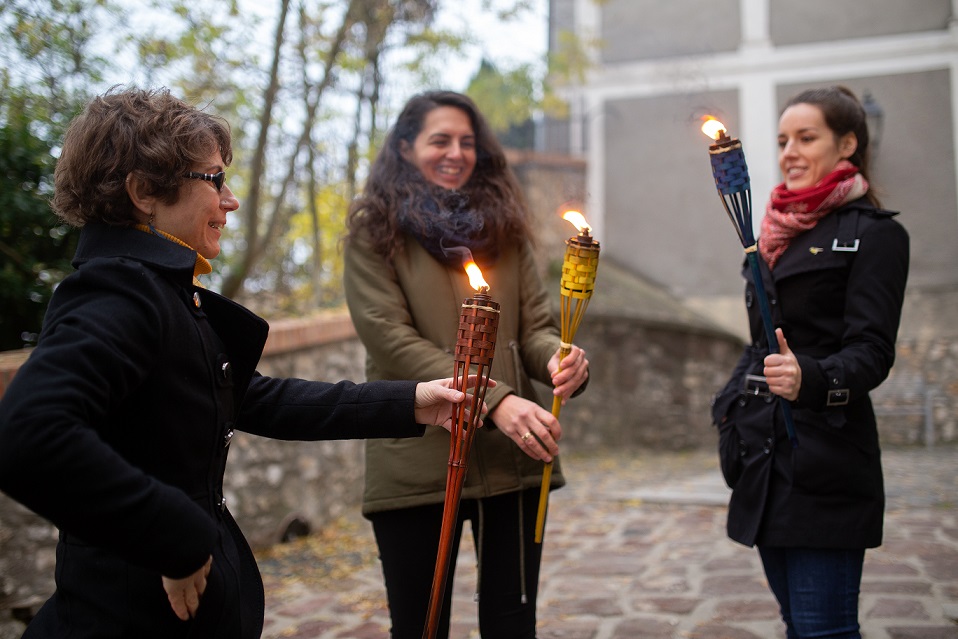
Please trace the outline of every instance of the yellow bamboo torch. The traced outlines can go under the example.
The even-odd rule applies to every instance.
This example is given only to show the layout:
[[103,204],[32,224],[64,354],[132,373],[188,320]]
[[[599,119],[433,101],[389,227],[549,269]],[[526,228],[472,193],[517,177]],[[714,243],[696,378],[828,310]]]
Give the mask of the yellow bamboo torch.
[[[560,326],[560,371],[562,359],[571,352],[572,342],[584,315],[594,288],[600,249],[600,244],[591,235],[591,228],[582,214],[577,211],[567,211],[562,217],[576,227],[578,235],[567,239],[560,286],[561,299]],[[549,489],[553,464],[549,462],[544,465],[535,532],[535,543],[542,543],[549,495]],[[562,404],[562,398],[556,395],[553,400],[552,413],[555,417],[559,416]]]
[[465,299],[462,304],[454,358],[454,383],[457,390],[466,393],[471,369],[475,367],[476,383],[471,402],[464,402],[456,407],[451,434],[445,498],[439,545],[423,639],[433,639],[436,635],[446,587],[446,581],[451,555],[452,538],[455,532],[460,501],[468,463],[469,452],[479,425],[481,410],[489,383],[489,375],[492,365],[499,319],[499,304],[488,295],[489,286],[485,281],[479,268],[469,254],[464,259],[464,266],[472,286],[477,292],[473,297]]

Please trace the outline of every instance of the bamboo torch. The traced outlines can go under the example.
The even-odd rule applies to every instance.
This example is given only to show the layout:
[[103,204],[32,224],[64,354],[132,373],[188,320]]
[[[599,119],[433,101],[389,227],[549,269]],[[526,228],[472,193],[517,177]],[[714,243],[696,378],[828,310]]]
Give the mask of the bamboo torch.
[[[744,249],[747,261],[750,265],[770,353],[779,352],[768,299],[758,258],[758,247],[754,236],[751,205],[750,179],[741,140],[728,137],[726,126],[711,116],[704,116],[701,130],[716,142],[709,146],[710,160],[718,194]],[[793,447],[798,447],[798,442],[789,403],[779,398],[788,437]]]
[[[561,299],[560,328],[560,371],[562,359],[571,352],[572,342],[584,315],[594,288],[600,249],[600,244],[591,236],[591,228],[582,214],[577,211],[567,211],[562,217],[573,224],[578,231],[578,235],[567,239],[560,286]],[[535,532],[535,543],[542,543],[546,515],[553,462],[549,462],[544,465]],[[562,404],[561,397],[555,396],[553,400],[552,413],[555,417],[559,416]]]
[[435,639],[446,586],[446,580],[451,556],[452,538],[455,533],[459,506],[468,463],[469,452],[479,425],[481,409],[489,383],[489,374],[492,365],[499,318],[499,304],[488,295],[489,286],[483,278],[481,271],[469,255],[463,260],[471,285],[478,293],[462,302],[454,359],[454,382],[456,389],[466,393],[471,368],[476,366],[476,383],[471,402],[456,405],[451,434],[444,507],[439,546],[423,639]]

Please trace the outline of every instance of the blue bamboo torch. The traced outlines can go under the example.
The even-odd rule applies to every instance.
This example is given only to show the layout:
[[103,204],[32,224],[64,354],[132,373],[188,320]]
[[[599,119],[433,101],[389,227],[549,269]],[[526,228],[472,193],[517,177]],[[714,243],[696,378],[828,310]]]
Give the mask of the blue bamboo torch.
[[[768,300],[763,281],[757,246],[754,236],[752,218],[750,180],[744,153],[740,140],[728,136],[724,125],[711,116],[705,116],[702,131],[716,142],[708,147],[713,175],[719,196],[741,242],[752,273],[770,353],[779,352]],[[793,447],[798,447],[798,442],[789,403],[781,399],[780,403],[788,436]]]

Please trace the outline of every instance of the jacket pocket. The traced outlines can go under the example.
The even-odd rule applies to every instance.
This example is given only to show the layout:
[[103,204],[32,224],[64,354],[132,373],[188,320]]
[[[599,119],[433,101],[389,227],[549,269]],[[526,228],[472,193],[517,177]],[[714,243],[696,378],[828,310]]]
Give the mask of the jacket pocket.
[[824,496],[830,504],[847,503],[851,500],[874,498],[881,490],[882,481],[879,448],[868,444],[869,438],[863,437],[860,431],[848,428],[842,411],[814,411],[806,409],[799,409],[792,412],[801,445],[792,452],[792,468],[794,492],[806,495]]
[[725,481],[729,488],[734,489],[742,473],[743,467],[743,457],[747,451],[745,442],[740,436],[732,412],[741,394],[731,388],[727,388],[713,398],[712,409],[712,415],[713,423],[719,431],[718,450],[721,470]]

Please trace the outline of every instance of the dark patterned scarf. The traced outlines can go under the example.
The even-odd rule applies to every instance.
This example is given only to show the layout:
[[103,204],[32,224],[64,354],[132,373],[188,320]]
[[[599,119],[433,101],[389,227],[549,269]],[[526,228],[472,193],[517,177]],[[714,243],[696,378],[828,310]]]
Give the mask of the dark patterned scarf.
[[[485,230],[485,214],[470,208],[468,195],[462,191],[442,189],[431,185],[426,189],[427,195],[414,204],[404,203],[398,212],[397,219],[400,228],[411,235],[438,261],[448,266],[462,266],[463,262],[461,247],[467,248],[480,266],[491,266],[499,256],[498,246]],[[411,206],[419,206],[415,214],[410,211]]]

